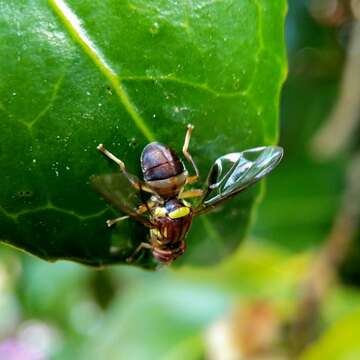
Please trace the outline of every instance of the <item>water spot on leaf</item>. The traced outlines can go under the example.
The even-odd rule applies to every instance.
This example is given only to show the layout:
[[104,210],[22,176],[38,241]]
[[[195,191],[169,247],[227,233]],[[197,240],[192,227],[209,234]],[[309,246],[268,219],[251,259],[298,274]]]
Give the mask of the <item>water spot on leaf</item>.
[[82,118],[87,119],[91,119],[92,118],[91,114],[87,113],[83,113],[85,114],[82,114]]
[[233,84],[233,88],[236,90],[240,88],[240,79],[236,78],[238,79],[234,79]]
[[134,137],[130,139],[129,144],[130,147],[135,148],[138,146],[138,143],[135,137]]
[[32,196],[33,194],[33,192],[29,190],[21,190],[23,191],[18,191],[16,195],[19,197],[23,198],[25,197],[27,198]]
[[107,85],[106,90],[109,95],[113,95],[112,90],[110,86],[108,86]]
[[152,35],[155,35],[159,33],[160,27],[159,23],[155,22],[150,26],[149,30]]

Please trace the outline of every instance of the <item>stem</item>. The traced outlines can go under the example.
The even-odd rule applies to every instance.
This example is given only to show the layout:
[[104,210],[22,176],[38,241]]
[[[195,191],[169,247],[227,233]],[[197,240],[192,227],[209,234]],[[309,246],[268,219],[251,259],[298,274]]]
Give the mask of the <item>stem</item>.
[[316,327],[319,317],[321,306],[332,283],[335,278],[339,268],[345,259],[351,244],[358,230],[360,211],[360,151],[353,158],[347,172],[347,179],[345,191],[340,209],[337,214],[332,228],[323,246],[316,257],[307,279],[303,286],[298,308],[291,330],[290,340],[293,354],[299,354],[316,335]]

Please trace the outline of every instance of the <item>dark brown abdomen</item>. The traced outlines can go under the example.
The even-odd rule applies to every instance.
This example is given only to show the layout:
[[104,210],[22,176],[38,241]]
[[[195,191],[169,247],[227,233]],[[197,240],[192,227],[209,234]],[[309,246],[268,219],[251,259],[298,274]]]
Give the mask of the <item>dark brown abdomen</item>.
[[185,169],[183,164],[177,155],[172,149],[165,145],[156,142],[152,142],[145,147],[141,155],[141,165],[144,178],[145,181],[150,181],[166,179],[181,174]]
[[185,250],[185,238],[190,228],[192,220],[192,214],[176,219],[170,219],[166,217],[160,218],[155,218],[157,232],[151,232],[151,241],[153,248],[153,256],[158,260],[166,264],[170,263],[183,254]]

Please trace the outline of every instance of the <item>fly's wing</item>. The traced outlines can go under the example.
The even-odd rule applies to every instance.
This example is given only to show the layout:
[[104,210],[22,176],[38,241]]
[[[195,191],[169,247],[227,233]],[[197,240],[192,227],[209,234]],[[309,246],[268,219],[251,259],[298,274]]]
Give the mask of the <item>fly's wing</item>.
[[280,161],[283,155],[283,148],[275,146],[269,146],[250,149],[237,153],[230,153],[221,157],[216,160],[210,170],[207,181],[203,197],[200,202],[195,211],[196,214],[201,214],[210,210],[220,203],[232,197],[250,186],[261,179],[276,167]]
[[[139,214],[136,209],[144,203],[141,197],[141,192],[134,188],[127,177],[121,173],[116,173],[114,174],[110,174],[95,176],[95,175],[90,178],[92,186],[101,194],[103,198],[119,211],[124,212],[145,225],[149,227],[150,223],[146,215]],[[134,182],[141,184],[140,180],[132,175]]]

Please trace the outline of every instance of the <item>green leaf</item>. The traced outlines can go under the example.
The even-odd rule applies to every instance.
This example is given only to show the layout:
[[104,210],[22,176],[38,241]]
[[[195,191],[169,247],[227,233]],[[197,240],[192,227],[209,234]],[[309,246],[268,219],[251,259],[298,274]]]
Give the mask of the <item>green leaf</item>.
[[[2,172],[0,183],[0,240],[48,260],[68,259],[94,266],[123,262],[146,237],[146,230],[133,221],[124,222],[112,230],[105,227],[105,220],[116,215],[90,186],[89,176],[118,171],[116,167],[97,152],[96,145],[103,143],[124,161],[130,172],[140,175],[139,157],[145,144],[155,139],[171,146],[177,150],[181,149],[187,122],[194,123],[195,129],[190,148],[204,180],[213,160],[226,153],[275,142],[277,137],[279,93],[286,72],[283,32],[286,0],[271,2],[265,0],[183,1],[116,0],[96,1],[85,0],[11,1],[0,0],[1,9],[0,20],[2,39],[0,46],[0,157]],[[188,250],[182,261],[187,263],[206,264],[216,262],[232,251],[244,235],[258,190],[253,190],[233,200],[219,213],[196,219],[188,239]],[[153,267],[148,253],[139,263],[143,266]]]

